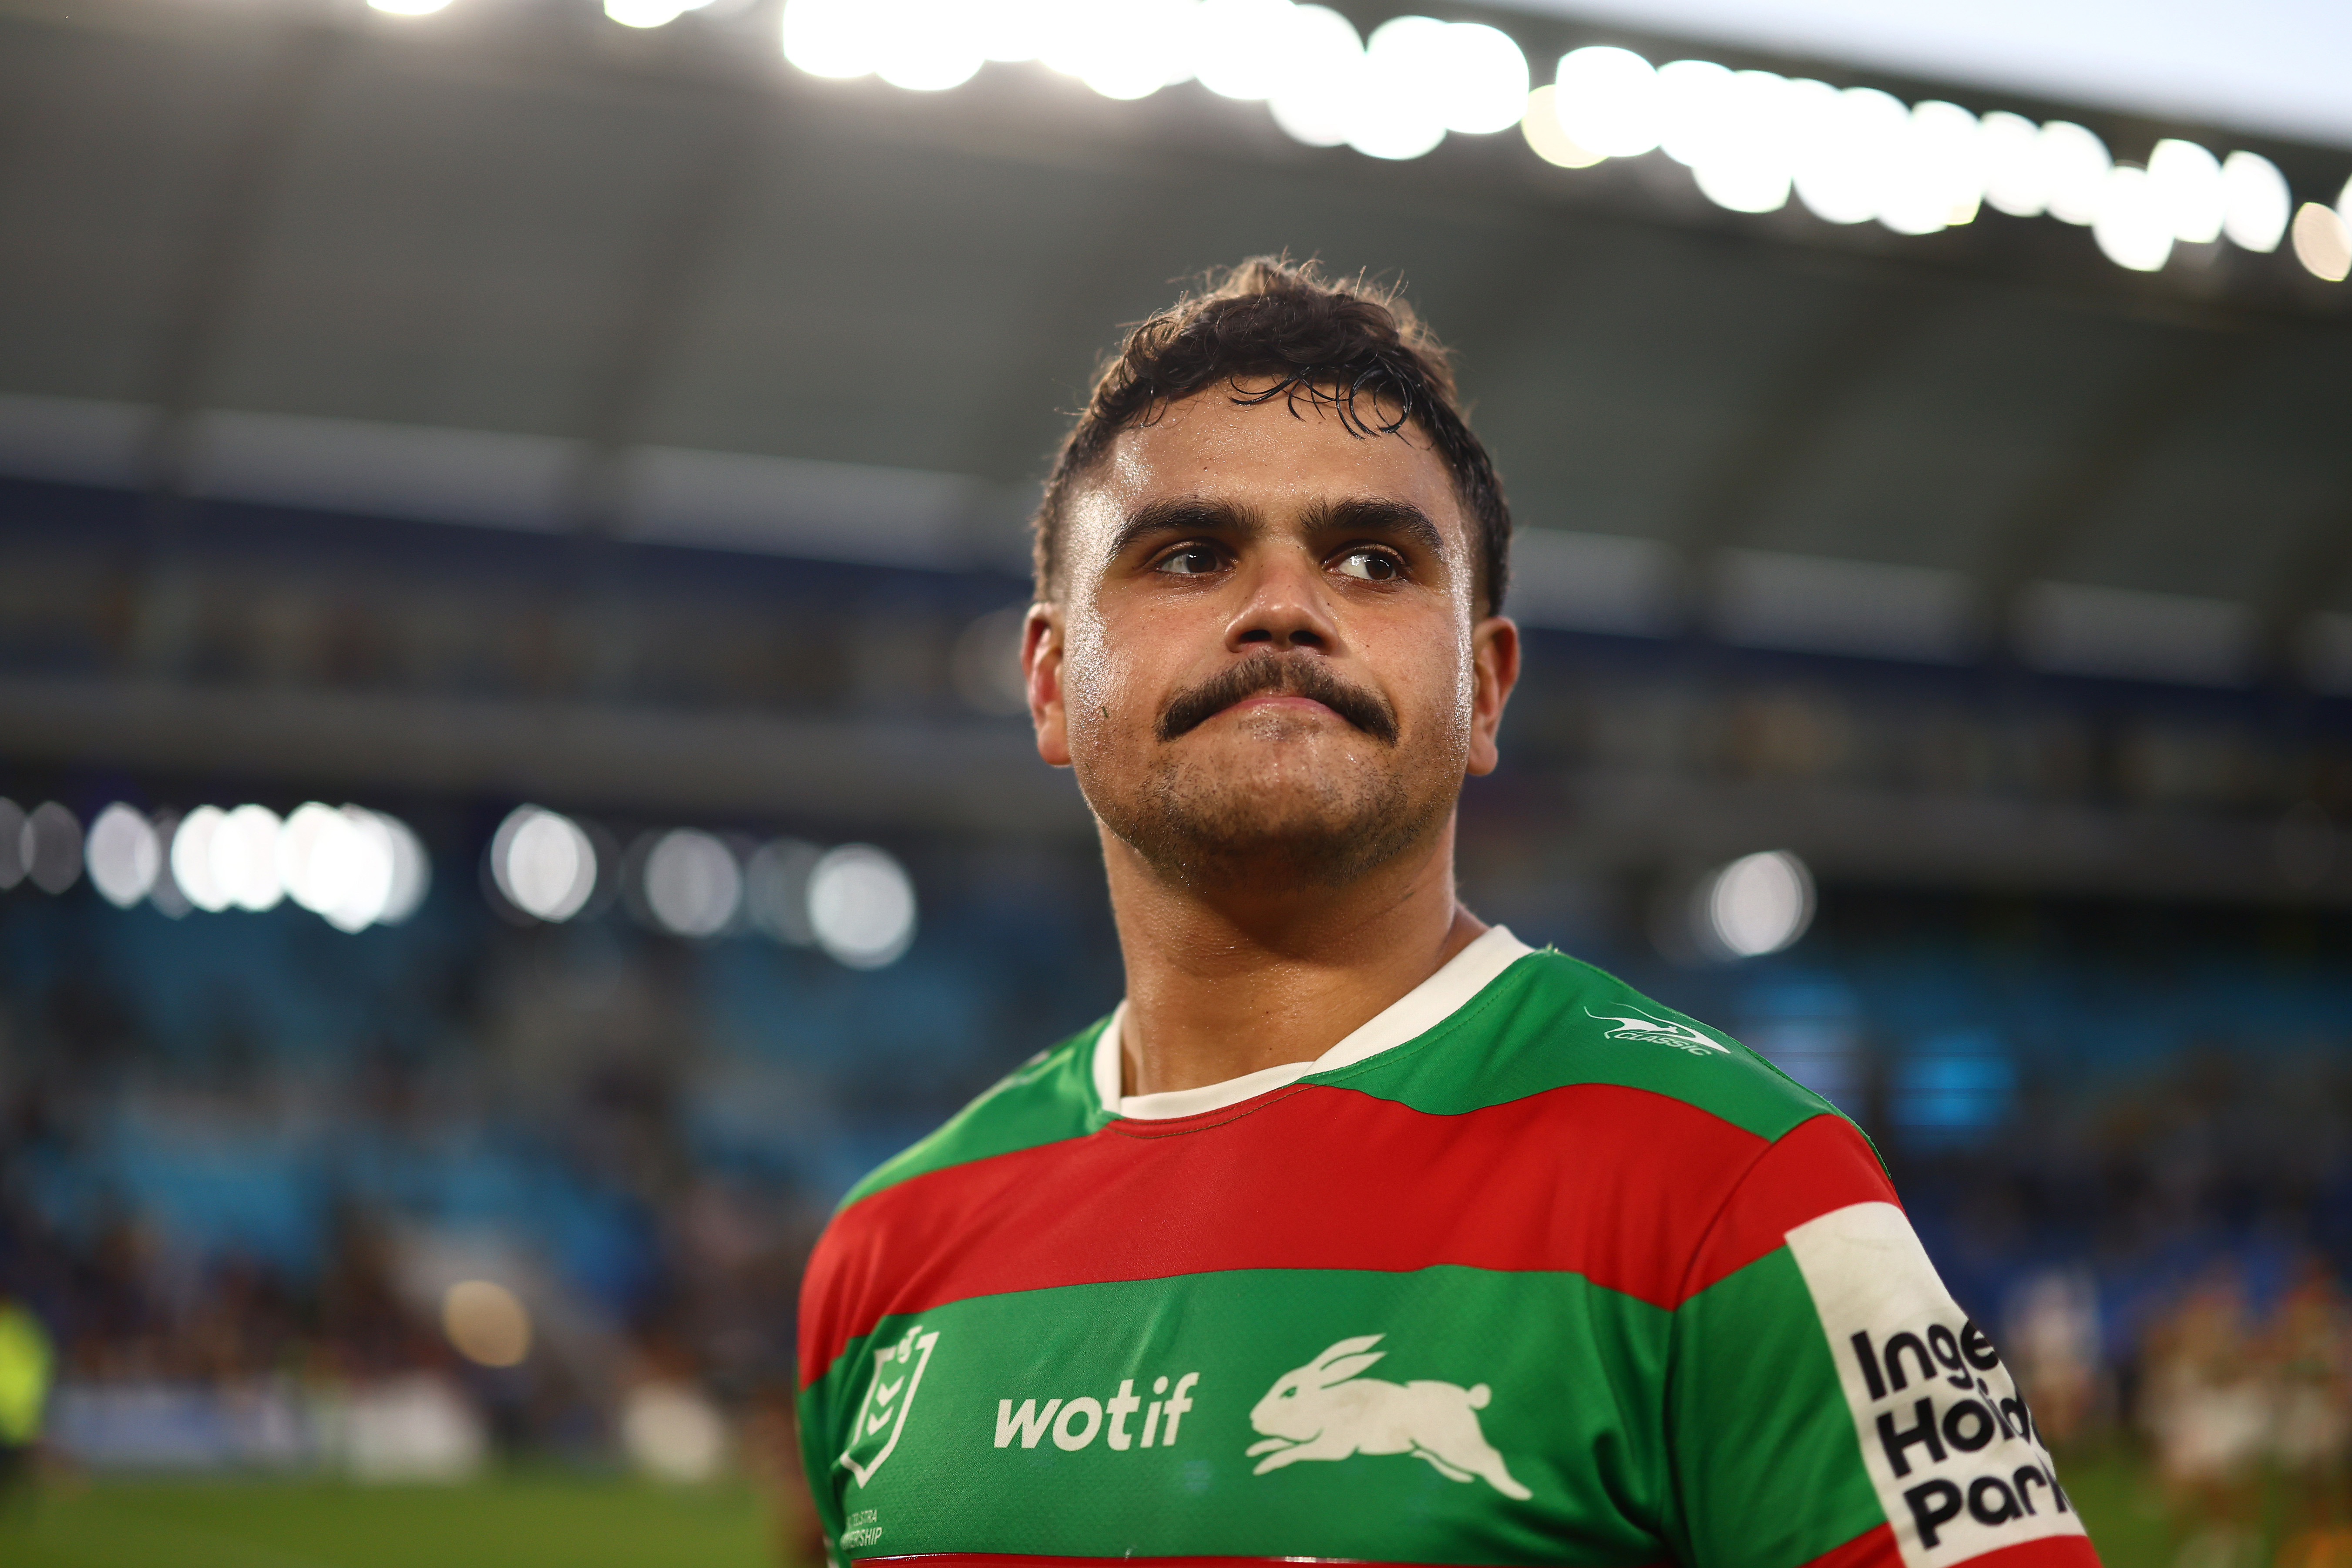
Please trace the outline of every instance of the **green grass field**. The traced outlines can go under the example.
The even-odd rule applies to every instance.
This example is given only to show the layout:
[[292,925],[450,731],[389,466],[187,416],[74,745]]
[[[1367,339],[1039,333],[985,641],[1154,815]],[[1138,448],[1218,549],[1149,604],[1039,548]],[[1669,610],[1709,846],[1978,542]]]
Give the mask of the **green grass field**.
[[[456,1487],[362,1487],[309,1481],[108,1482],[16,1497],[0,1514],[0,1563],[11,1568],[776,1568],[766,1512],[749,1488],[667,1489],[627,1480],[525,1473]],[[2126,1458],[2084,1457],[2062,1470],[2109,1568],[2171,1568],[2175,1546],[2153,1485],[2140,1466]]]
[[765,1511],[749,1487],[669,1489],[619,1479],[526,1475],[446,1487],[365,1487],[300,1481],[109,1482],[16,1497],[0,1512],[0,1563],[9,1568],[776,1568]]

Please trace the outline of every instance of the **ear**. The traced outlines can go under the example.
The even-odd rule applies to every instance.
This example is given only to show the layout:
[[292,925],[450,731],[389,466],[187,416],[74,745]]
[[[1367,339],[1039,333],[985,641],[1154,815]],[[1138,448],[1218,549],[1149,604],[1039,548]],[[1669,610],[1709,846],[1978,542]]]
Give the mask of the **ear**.
[[1472,776],[1491,773],[1499,763],[1498,731],[1504,710],[1519,676],[1521,653],[1518,627],[1507,616],[1491,616],[1478,622],[1473,632],[1474,688],[1473,700],[1473,727],[1467,771]]
[[1339,1358],[1369,1350],[1381,1340],[1385,1335],[1375,1334],[1345,1339],[1328,1347],[1307,1364],[1310,1369],[1320,1369]]
[[1065,649],[1060,606],[1042,601],[1032,605],[1024,626],[1022,658],[1029,707],[1040,757],[1054,767],[1070,766],[1061,677]]
[[1357,1376],[1385,1357],[1385,1352],[1375,1352],[1371,1353],[1343,1357],[1322,1367],[1318,1373],[1318,1385],[1327,1387]]

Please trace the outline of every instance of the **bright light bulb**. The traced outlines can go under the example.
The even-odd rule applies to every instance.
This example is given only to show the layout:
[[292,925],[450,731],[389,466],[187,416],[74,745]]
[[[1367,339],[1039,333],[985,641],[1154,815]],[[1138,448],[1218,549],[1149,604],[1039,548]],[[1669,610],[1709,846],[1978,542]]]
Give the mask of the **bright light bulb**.
[[1603,157],[1630,157],[1648,152],[1659,145],[1664,97],[1657,72],[1647,59],[1629,50],[1602,46],[1578,48],[1562,57],[1558,66],[1556,111],[1562,128],[1572,141]]
[[1524,54],[1507,35],[1492,26],[1475,23],[1444,24],[1424,63],[1424,73],[1438,118],[1450,132],[1477,134],[1496,132],[1518,123],[1526,110],[1529,91],[1529,72]]
[[2352,273],[2352,227],[2341,215],[2317,202],[2305,203],[2295,215],[2292,227],[2293,247],[2297,258],[2312,275],[2328,282],[2340,282]]
[[1039,57],[1051,68],[1076,78],[1100,95],[1121,100],[1139,100],[1192,76],[1192,13],[1188,0],[1081,0],[1061,11]]
[[220,912],[228,907],[231,896],[213,876],[211,848],[226,815],[212,805],[201,805],[189,812],[181,821],[173,837],[169,858],[173,879],[190,905],[207,912]]
[[2106,177],[2113,162],[2105,143],[2088,129],[2071,121],[2055,121],[2043,124],[2036,142],[2049,216],[2071,224],[2089,225],[2096,218],[2105,200]]
[[1293,139],[1310,146],[1335,147],[1347,142],[1362,98],[1365,62],[1363,42],[1346,16],[1322,5],[1306,5],[1295,6],[1282,41],[1286,64],[1268,106],[1278,126]]
[[2221,162],[2200,144],[2169,137],[2157,142],[2147,165],[2152,198],[2168,215],[2173,237],[2186,244],[2210,244],[2221,237],[2227,212],[2227,194]]
[[383,13],[403,16],[422,16],[436,13],[449,5],[449,0],[367,0],[370,7]]
[[107,900],[119,908],[130,908],[148,894],[163,867],[163,847],[152,826],[137,810],[119,802],[109,805],[92,823],[82,847],[91,883]]
[[1793,184],[1800,200],[1818,217],[1835,224],[1857,224],[1880,216],[1887,192],[1900,175],[1911,126],[1910,112],[1899,100],[1877,89],[1853,88],[1837,92],[1810,82],[1798,84],[1800,133]]
[[1808,868],[1794,855],[1781,850],[1748,855],[1728,864],[1702,884],[1700,891],[1700,935],[1704,943],[1724,956],[1741,958],[1759,956],[1785,949],[1800,938],[1811,923],[1814,902],[1813,885]]
[[1973,220],[1983,195],[1984,178],[1978,123],[1974,115],[1950,102],[1929,100],[1915,105],[1909,112],[1890,182],[1880,196],[1879,222],[1901,234],[1922,235]]
[[825,852],[810,873],[807,887],[809,921],[820,945],[835,960],[852,968],[878,969],[895,961],[912,941],[916,921],[916,902],[913,886],[895,858],[874,846],[851,844]]
[[1732,103],[1734,75],[1727,68],[1711,61],[1686,59],[1669,62],[1658,69],[1662,110],[1660,144],[1667,155],[1694,169],[1716,158],[1737,133]]
[[597,880],[597,856],[585,832],[571,819],[536,806],[525,805],[509,814],[494,837],[489,858],[493,879],[509,901],[519,910],[544,921],[559,922],[570,920],[586,905]]
[[2161,191],[2147,171],[2129,165],[2116,165],[2109,171],[2091,230],[2099,248],[2114,263],[2128,269],[2146,272],[2158,271],[2169,258],[2175,237],[2174,216],[2168,208]]
[[895,0],[888,26],[877,29],[876,70],[885,81],[907,90],[937,91],[957,87],[975,76],[986,58],[987,40],[983,18],[985,7],[965,0]]
[[1401,16],[1382,25],[1366,40],[1360,96],[1348,138],[1349,144],[1367,156],[1402,162],[1423,156],[1441,143],[1447,131],[1424,68],[1433,53],[1441,52],[1445,24],[1423,16]]
[[1295,19],[1293,0],[1202,0],[1195,24],[1195,68],[1201,84],[1221,96],[1244,101],[1268,100],[1283,88],[1287,52],[1285,47]]
[[704,938],[718,934],[733,921],[742,902],[743,877],[732,851],[712,835],[690,829],[677,829],[664,835],[646,856],[642,868],[642,886],[646,907],[664,929],[681,937]]
[[1530,147],[1545,161],[1561,168],[1580,169],[1592,166],[1602,161],[1601,155],[1585,148],[1570,137],[1560,124],[1557,113],[1557,87],[1547,84],[1532,90],[1522,123],[1523,133]]
[[1789,82],[1773,72],[1748,70],[1735,73],[1719,89],[1718,109],[1724,123],[1705,161],[1693,168],[1698,189],[1717,205],[1732,211],[1762,214],[1785,206],[1790,194],[1796,128]]
[[2040,127],[2027,118],[2007,111],[1994,111],[1980,117],[1979,132],[1985,183],[1985,200],[1998,210],[2015,217],[2039,216],[2045,211],[2048,196],[2047,173],[2039,153]]
[[275,907],[283,898],[286,890],[278,872],[277,844],[281,824],[276,813],[257,805],[244,805],[226,814],[213,836],[209,859],[213,881],[233,905],[257,913]]
[[2276,166],[2260,154],[2238,150],[2229,154],[2222,163],[2225,213],[2222,229],[2232,243],[2250,251],[2267,253],[2274,251],[2284,235],[2294,207],[2288,184]]
[[826,79],[853,79],[874,71],[879,47],[877,10],[861,0],[785,0],[781,25],[782,48],[787,59],[802,71]]

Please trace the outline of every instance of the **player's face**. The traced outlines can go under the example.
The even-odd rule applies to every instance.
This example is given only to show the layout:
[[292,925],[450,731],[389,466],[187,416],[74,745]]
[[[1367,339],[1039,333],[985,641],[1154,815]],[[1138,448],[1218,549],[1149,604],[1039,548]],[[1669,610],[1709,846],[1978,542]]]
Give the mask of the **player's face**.
[[1345,881],[1425,840],[1448,820],[1464,776],[1496,765],[1496,729],[1517,668],[1517,633],[1507,620],[1476,615],[1473,537],[1445,467],[1417,427],[1367,437],[1305,397],[1238,406],[1222,388],[1176,404],[1157,423],[1123,434],[1067,514],[1062,603],[1033,612],[1025,650],[1041,753],[1073,767],[1096,815],[1155,866],[1192,880],[1243,877]]

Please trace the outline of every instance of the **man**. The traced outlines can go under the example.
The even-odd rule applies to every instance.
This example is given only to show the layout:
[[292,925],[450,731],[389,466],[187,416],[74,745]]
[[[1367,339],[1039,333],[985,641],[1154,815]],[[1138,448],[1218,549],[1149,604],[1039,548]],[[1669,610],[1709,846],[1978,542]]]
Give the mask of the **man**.
[[1463,778],[1491,770],[1519,655],[1516,628],[1500,616],[1509,523],[1491,464],[1459,414],[1444,355],[1397,301],[1262,260],[1139,328],[1102,378],[1055,468],[1037,524],[1037,593],[1023,653],[1040,753],[1074,772],[1098,822],[1129,987],[1111,1016],[1033,1060],[851,1193],[811,1260],[801,1320],[804,1458],[841,1559],[1355,1559],[1391,1563],[1934,1568],[2000,1552],[2007,1568],[2096,1564],[2000,1357],[1938,1282],[1868,1144],[1845,1119],[1744,1048],[1583,964],[1484,925],[1455,899],[1451,850]]

